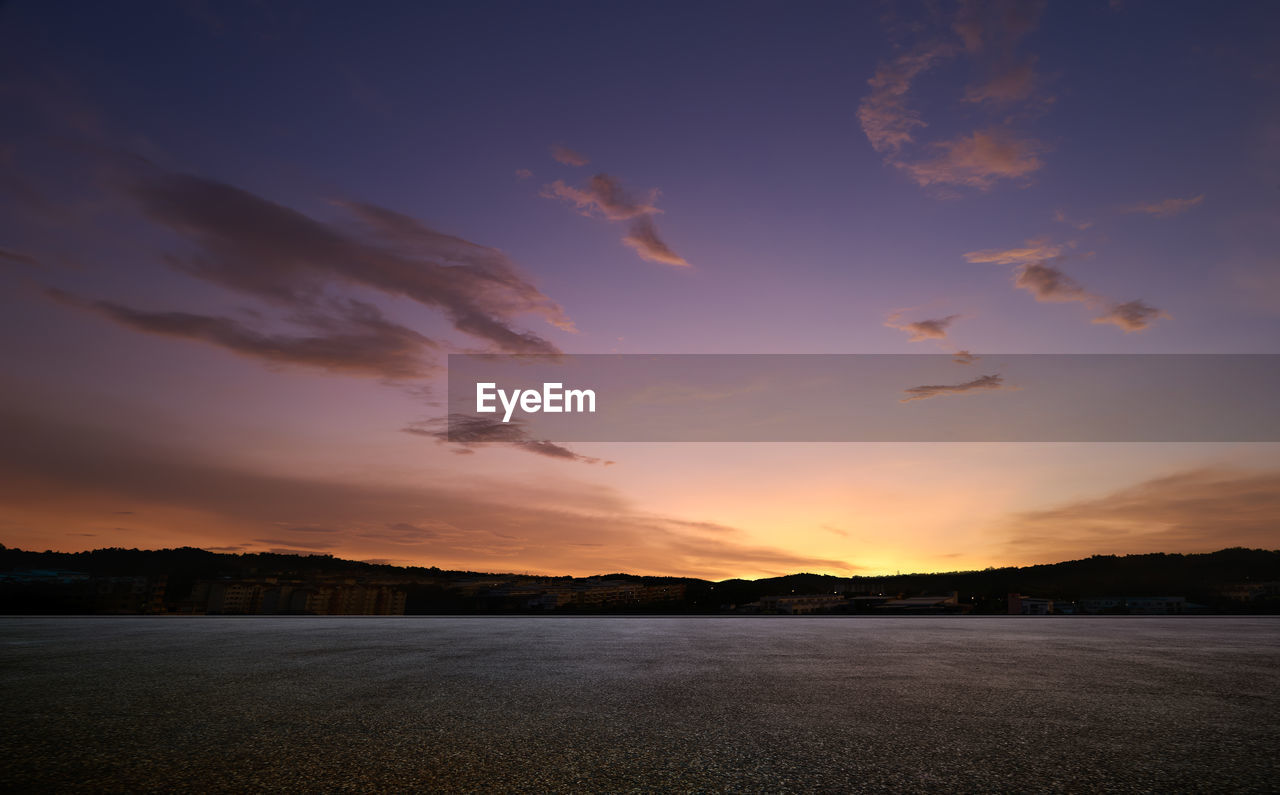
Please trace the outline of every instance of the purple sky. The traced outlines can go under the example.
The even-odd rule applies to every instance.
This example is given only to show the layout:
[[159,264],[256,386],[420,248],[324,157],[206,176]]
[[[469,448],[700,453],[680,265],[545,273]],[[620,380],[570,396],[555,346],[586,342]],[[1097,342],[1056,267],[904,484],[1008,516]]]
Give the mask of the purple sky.
[[882,4],[429,4],[191,3],[161,5],[11,2],[0,6],[0,371],[7,444],[0,461],[0,542],[29,549],[191,545],[230,550],[294,549],[447,567],[568,573],[614,571],[731,576],[802,570],[848,573],[1038,562],[1094,554],[1277,545],[1280,466],[1276,445],[784,445],[580,444],[566,454],[526,445],[490,445],[464,454],[426,431],[441,419],[444,354],[457,351],[608,353],[1276,353],[1280,330],[1280,69],[1277,4],[1117,2]]

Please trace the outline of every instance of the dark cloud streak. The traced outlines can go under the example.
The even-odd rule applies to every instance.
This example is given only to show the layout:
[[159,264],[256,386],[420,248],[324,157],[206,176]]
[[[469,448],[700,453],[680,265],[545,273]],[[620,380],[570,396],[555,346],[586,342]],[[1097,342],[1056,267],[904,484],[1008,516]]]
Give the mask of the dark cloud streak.
[[607,467],[615,462],[581,455],[567,448],[549,441],[533,439],[528,434],[523,424],[517,419],[506,422],[491,418],[465,414],[453,413],[445,420],[431,420],[413,424],[401,429],[407,433],[432,438],[439,443],[457,445],[456,451],[470,453],[479,445],[494,443],[506,444],[531,453],[550,458],[593,464],[602,463]]
[[203,342],[242,355],[278,364],[312,367],[339,374],[399,380],[422,378],[430,372],[423,353],[436,347],[434,342],[410,329],[387,321],[374,305],[349,301],[327,314],[311,314],[294,317],[295,323],[309,330],[309,334],[279,334],[259,331],[234,318],[173,311],[154,312],[141,310],[106,301],[89,301],[58,290],[48,290],[47,294],[62,303],[92,311],[134,331]]
[[354,233],[229,185],[191,175],[146,172],[135,179],[129,189],[149,218],[165,226],[195,245],[197,252],[172,259],[171,263],[194,276],[295,309],[314,306],[327,287],[334,284],[368,288],[442,310],[458,330],[486,341],[502,351],[516,353],[557,353],[556,346],[532,333],[514,330],[509,324],[517,314],[534,313],[565,330],[572,327],[562,310],[520,275],[502,253],[432,229],[407,216],[388,209],[364,203],[341,203],[356,224]]
[[908,396],[903,398],[899,401],[904,403],[951,395],[962,395],[966,393],[1007,389],[1000,375],[992,374],[982,376],[964,383],[952,385],[925,385],[908,388],[902,391]]

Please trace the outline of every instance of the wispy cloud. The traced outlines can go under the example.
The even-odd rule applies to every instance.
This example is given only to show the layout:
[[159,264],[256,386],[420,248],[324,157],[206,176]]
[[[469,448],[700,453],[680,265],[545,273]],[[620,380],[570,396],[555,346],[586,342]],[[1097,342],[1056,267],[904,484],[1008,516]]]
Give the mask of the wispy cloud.
[[1057,263],[1066,258],[1070,245],[1053,244],[1045,240],[1029,240],[1024,246],[1006,249],[988,249],[966,253],[964,257],[968,262],[1013,265],[1013,285],[1031,293],[1037,301],[1055,303],[1079,302],[1089,307],[1096,313],[1091,322],[1117,326],[1127,333],[1149,328],[1157,319],[1170,318],[1169,314],[1140,300],[1115,301],[1088,290],[1058,267]]
[[1000,374],[984,375],[967,382],[951,385],[925,385],[908,388],[903,390],[907,397],[901,398],[899,402],[904,403],[951,395],[961,395],[969,393],[1007,389]]
[[1004,249],[985,249],[964,254],[964,258],[970,263],[988,263],[1010,265],[1053,259],[1062,255],[1067,248],[1062,245],[1054,244],[1045,239],[1027,240],[1024,246]]
[[1123,554],[1157,549],[1170,552],[1204,552],[1231,545],[1274,548],[1276,540],[1275,528],[1280,525],[1280,472],[1208,468],[1181,472],[1140,483],[1097,498],[1081,500],[1050,509],[1024,512],[1009,517],[1010,545],[1034,558],[1087,547],[1099,553]]
[[880,65],[868,83],[871,91],[859,106],[858,117],[865,135],[877,152],[893,155],[914,141],[913,130],[927,125],[907,103],[907,97],[916,78],[933,67],[938,62],[954,55],[957,51],[954,45],[935,42],[923,46]]
[[937,154],[918,160],[894,164],[906,171],[915,182],[923,187],[938,185],[965,186],[986,190],[1002,179],[1014,180],[1023,178],[1040,169],[1044,163],[1039,156],[1044,149],[1043,145],[1032,139],[1019,137],[1005,130],[994,128],[930,145],[929,150]]
[[[257,544],[269,545],[273,547],[271,551],[283,554],[292,554],[293,550],[301,549],[304,553],[313,554],[318,550],[330,549],[335,545],[331,542],[320,539],[298,538],[281,539],[267,538],[256,538],[251,540]],[[280,551],[284,548],[290,551]]]
[[523,169],[517,169],[514,173],[517,179],[524,180],[531,178],[534,176],[533,172],[531,170],[522,168]]
[[[1024,181],[1044,165],[1041,156],[1048,148],[1041,142],[1013,130],[1009,106],[1035,100],[1043,107],[1050,99],[1036,96],[1039,83],[1035,69],[1036,57],[1017,54],[1017,46],[1022,37],[1034,29],[1043,10],[1043,2],[1000,2],[981,3],[961,2],[950,29],[943,34],[935,32],[928,40],[881,64],[868,82],[869,91],[860,104],[857,117],[872,147],[884,156],[885,162],[899,168],[920,186],[932,189],[939,196],[955,196],[954,188],[963,187],[986,191],[1002,180]],[[976,61],[986,74],[984,81],[968,87],[963,100],[1002,113],[999,123],[933,143],[917,141],[917,135],[929,125],[908,101],[915,81],[938,65],[962,54]]]
[[588,165],[590,161],[585,155],[563,146],[559,145],[555,145],[551,147],[551,153],[554,160],[564,165],[579,167]]
[[623,239],[623,243],[635,250],[640,257],[645,260],[675,266],[689,266],[687,260],[675,253],[660,237],[656,227],[650,216],[642,216],[632,221],[628,234]]
[[395,381],[425,377],[431,371],[423,354],[437,347],[433,341],[410,329],[387,320],[375,306],[357,301],[331,302],[328,311],[299,314],[290,320],[307,331],[302,334],[269,333],[253,328],[235,318],[174,311],[144,311],[107,301],[83,299],[63,291],[51,290],[47,293],[60,302],[92,311],[128,328],[145,333],[199,341],[242,355],[277,364],[317,368],[338,374],[377,377]]
[[401,430],[407,433],[431,438],[440,443],[455,446],[455,453],[472,454],[478,445],[500,443],[549,458],[609,466],[615,462],[578,454],[568,448],[549,441],[532,439],[519,419],[503,422],[496,419],[466,414],[455,413],[449,415],[447,419],[436,419],[412,423]]
[[619,180],[607,174],[601,173],[592,177],[585,187],[574,187],[557,180],[543,188],[541,196],[571,202],[583,215],[601,217],[610,221],[629,221],[629,229],[622,239],[623,243],[634,250],[644,260],[680,267],[689,267],[689,262],[673,250],[660,236],[653,218],[662,211],[655,206],[659,193],[655,188],[642,197],[636,197],[625,189]]
[[502,252],[430,228],[413,218],[384,207],[360,202],[336,203],[349,214],[347,226],[322,221],[230,185],[195,176],[151,171],[138,175],[129,190],[149,219],[170,229],[195,246],[195,253],[170,256],[169,264],[185,273],[305,314],[316,311],[326,291],[354,285],[442,310],[457,330],[487,342],[499,350],[516,353],[556,353],[555,345],[534,334],[513,329],[510,321],[520,314],[534,314],[563,330],[573,329],[562,309],[524,278]]
[[964,316],[957,314],[953,314],[940,318],[911,321],[903,321],[903,316],[909,310],[896,310],[889,315],[883,324],[887,327],[903,331],[909,334],[909,341],[913,342],[926,341],[932,339],[946,339],[949,327]]
[[559,349],[544,337],[513,327],[521,315],[533,315],[566,332],[575,330],[562,309],[524,277],[501,251],[432,229],[409,216],[381,206],[348,201],[330,203],[342,214],[336,221],[324,221],[230,185],[194,175],[166,172],[138,158],[119,159],[110,186],[135,202],[147,220],[174,233],[183,244],[161,260],[175,271],[218,285],[258,303],[235,314],[211,314],[167,307],[146,308],[53,290],[47,295],[65,304],[102,316],[131,330],[204,343],[272,364],[316,368],[335,374],[381,378],[401,383],[430,375],[436,367],[431,354],[449,346],[390,319],[372,301],[350,297],[355,290],[404,299],[441,312],[457,331],[484,342],[490,349],[514,353],[556,353]]
[[557,198],[572,202],[584,215],[598,214],[606,219],[615,221],[626,220],[662,212],[655,205],[658,195],[657,189],[649,191],[645,198],[636,198],[626,191],[619,180],[607,174],[602,173],[594,175],[583,188],[569,186],[559,179],[543,188],[542,196],[549,198]]
[[965,95],[966,102],[1008,104],[1030,99],[1037,88],[1038,77],[1035,71],[1036,56],[1020,56],[1018,50],[1022,39],[1036,29],[1046,6],[1044,0],[962,0],[958,6],[953,29],[963,42],[965,51],[976,60],[985,76],[985,80],[968,88]]
[[[399,545],[416,546],[428,541],[441,538],[444,533],[437,527],[427,526],[425,522],[412,523],[406,522],[393,522],[385,524],[385,528],[368,529],[357,534],[361,539],[371,539]],[[442,522],[447,530],[443,531],[454,538],[458,535],[457,529]]]
[[[521,569],[554,573],[628,572],[709,577],[755,576],[804,570],[854,570],[848,561],[798,553],[756,542],[743,530],[704,516],[661,516],[642,510],[611,487],[569,480],[566,475],[532,481],[454,477],[446,470],[410,486],[268,473],[141,441],[137,434],[104,431],[70,421],[0,411],[0,502],[23,515],[42,532],[92,530],[99,526],[103,507],[129,503],[160,523],[175,510],[204,522],[205,533],[166,524],[155,527],[167,543],[252,548],[254,538],[288,540],[284,527],[334,527],[341,532],[297,536],[325,544],[325,550],[347,557],[409,559],[420,565],[506,570],[517,563]],[[137,544],[135,535],[120,543]]]
[[1190,198],[1170,198],[1154,202],[1142,202],[1122,208],[1122,212],[1147,214],[1158,217],[1167,217],[1180,214],[1202,203],[1205,197],[1201,194]]

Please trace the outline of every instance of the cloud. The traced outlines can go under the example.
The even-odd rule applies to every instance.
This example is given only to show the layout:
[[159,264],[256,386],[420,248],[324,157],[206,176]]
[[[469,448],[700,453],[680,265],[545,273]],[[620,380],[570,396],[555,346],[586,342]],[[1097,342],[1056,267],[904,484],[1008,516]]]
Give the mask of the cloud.
[[989,391],[1007,389],[1001,375],[984,375],[967,382],[954,385],[926,385],[907,388],[903,392],[908,396],[899,400],[903,403],[928,399],[941,396],[964,394],[977,391]]
[[232,186],[195,176],[152,171],[134,176],[128,190],[150,220],[167,227],[194,246],[194,252],[169,257],[169,265],[185,273],[301,313],[314,312],[327,291],[349,287],[366,288],[441,310],[458,330],[509,353],[557,353],[556,346],[534,334],[513,329],[510,322],[520,314],[534,314],[565,331],[573,327],[561,308],[529,283],[500,251],[431,229],[410,217],[377,205],[355,202],[334,203],[348,214],[346,224],[327,223]]
[[894,162],[896,166],[906,171],[917,184],[923,187],[938,185],[957,185],[986,190],[1002,179],[1020,179],[1040,169],[1044,163],[1039,156],[1044,147],[1035,140],[1020,138],[1004,130],[988,129],[947,141],[932,144],[930,148],[937,153],[934,157],[910,162]]
[[[525,278],[507,256],[499,250],[431,229],[413,217],[373,204],[357,202],[337,202],[363,223],[365,232],[374,234],[374,247],[389,247],[408,262],[396,258],[386,263],[375,261],[366,269],[356,268],[344,273],[358,283],[428,305],[434,304],[445,308],[451,316],[465,318],[472,315],[492,315],[496,322],[525,312],[537,315],[554,327],[571,332],[577,330],[562,309]],[[491,340],[500,346],[513,336],[504,331]],[[524,348],[529,335],[515,335],[522,338],[516,342],[516,348]],[[556,352],[516,349],[510,352]],[[535,347],[546,344],[536,340]]]
[[570,201],[587,216],[596,213],[609,220],[620,221],[660,213],[655,204],[658,194],[657,190],[651,190],[645,199],[636,199],[623,188],[619,180],[607,174],[602,173],[592,176],[585,188],[577,188],[567,185],[560,179],[544,187],[542,195],[548,198],[557,198]]
[[1065,259],[1070,245],[1057,245],[1044,240],[1030,240],[1022,247],[1006,249],[987,249],[963,254],[968,262],[1014,265],[1013,280],[1015,287],[1029,291],[1037,301],[1058,303],[1079,302],[1094,310],[1093,323],[1115,325],[1127,333],[1147,329],[1156,319],[1169,318],[1169,314],[1140,300],[1114,301],[1086,289],[1053,263]]
[[1122,212],[1133,213],[1141,213],[1161,217],[1167,217],[1180,214],[1202,203],[1205,197],[1201,194],[1190,198],[1170,198],[1155,202],[1140,203],[1123,208]]
[[472,453],[477,445],[496,443],[506,444],[525,451],[550,458],[609,466],[616,463],[578,454],[567,448],[549,441],[532,439],[521,421],[516,419],[505,422],[493,418],[457,413],[452,413],[448,418],[423,421],[411,424],[402,429],[406,433],[434,438],[438,443],[456,445],[459,452]]
[[966,261],[973,263],[989,263],[1007,265],[1020,264],[1035,261],[1053,259],[1062,256],[1067,247],[1054,244],[1042,239],[1040,240],[1027,240],[1025,246],[1005,249],[985,249],[963,254]]
[[552,156],[555,161],[568,166],[580,167],[589,164],[589,159],[584,155],[566,147],[557,145],[551,147]]
[[338,528],[313,525],[295,526],[281,528],[288,533],[315,534],[332,534],[342,532]]
[[48,294],[62,303],[91,311],[135,331],[203,342],[245,356],[277,364],[317,368],[336,374],[385,378],[393,381],[425,377],[431,372],[423,353],[437,347],[434,342],[412,330],[386,320],[374,305],[353,301],[337,304],[330,313],[309,313],[292,317],[293,322],[308,330],[310,334],[278,334],[257,330],[234,318],[173,311],[152,312],[131,308],[107,301],[88,301],[62,291],[50,290]]
[[[1002,180],[1021,180],[1044,166],[1040,156],[1047,147],[1034,139],[1014,132],[1008,106],[1035,100],[1038,86],[1034,56],[1021,56],[1015,51],[1021,38],[1035,28],[1044,5],[1037,2],[961,2],[949,32],[940,35],[935,31],[931,38],[889,61],[881,62],[867,84],[870,90],[858,107],[859,124],[875,151],[883,155],[885,162],[905,172],[919,186],[933,189],[940,196],[952,195],[951,185],[986,191]],[[915,136],[928,125],[907,100],[917,79],[940,64],[962,53],[977,61],[987,75],[981,83],[969,86],[963,99],[973,105],[990,105],[1005,114],[999,124],[941,141],[921,144]],[[1037,100],[1041,106],[1052,100],[1043,96]]]
[[931,339],[946,339],[948,332],[948,328],[957,320],[964,316],[957,313],[940,318],[906,322],[901,319],[906,310],[894,310],[884,322],[885,326],[909,333],[909,341],[913,342],[924,341]]
[[1249,471],[1224,468],[1203,468],[1152,479],[1099,497],[1072,502],[1050,509],[1016,513],[1008,519],[1011,546],[1034,557],[1087,547],[1100,554],[1123,554],[1158,549],[1169,552],[1205,552],[1228,546],[1276,548],[1276,529],[1280,524],[1280,470]]
[[1015,286],[1031,292],[1038,302],[1066,302],[1079,301],[1088,303],[1095,301],[1097,297],[1086,291],[1076,282],[1056,267],[1039,262],[1022,265],[1015,273]]
[[455,538],[459,535],[457,528],[441,523],[450,532],[446,532],[426,526],[422,523],[416,524],[405,522],[386,523],[385,529],[377,529],[365,531],[358,533],[360,538],[372,539],[395,544],[401,544],[415,546],[427,541],[447,536]]
[[1126,332],[1139,331],[1148,327],[1157,319],[1171,317],[1168,313],[1153,307],[1140,300],[1135,300],[1112,306],[1103,314],[1093,318],[1092,322],[1098,324],[1110,324],[1118,326]]
[[621,239],[623,243],[634,250],[641,259],[678,267],[689,267],[690,263],[672,249],[661,237],[652,216],[662,213],[655,205],[659,194],[655,188],[643,198],[637,198],[624,189],[619,180],[602,172],[592,177],[584,188],[570,186],[559,180],[543,187],[541,195],[546,198],[560,199],[573,203],[584,215],[601,217],[611,221],[630,221],[628,233]]
[[880,65],[868,82],[871,92],[859,106],[858,117],[863,130],[873,148],[880,153],[895,154],[914,141],[913,129],[928,126],[906,103],[906,98],[916,78],[933,67],[938,62],[955,54],[955,48],[949,44],[931,43]]
[[[519,569],[561,574],[629,571],[634,573],[705,577],[756,576],[800,570],[850,571],[856,567],[843,560],[800,554],[760,544],[737,527],[708,532],[711,517],[664,517],[644,512],[609,487],[557,478],[529,481],[454,476],[445,469],[410,486],[262,472],[193,452],[145,443],[136,431],[116,432],[81,424],[84,418],[51,417],[0,409],[0,503],[37,538],[96,528],[104,508],[129,503],[142,512],[136,535],[112,541],[129,547],[149,538],[163,538],[166,545],[222,546],[246,552],[253,538],[277,538],[280,527],[335,527],[339,533],[323,534],[324,549],[342,557],[406,559],[418,565],[498,571]],[[411,534],[424,528],[431,530],[415,541]],[[569,547],[580,543],[601,545],[590,549]],[[5,544],[28,544],[21,535]],[[186,517],[180,523],[165,520],[174,516]]]
[[1019,56],[1017,50],[1022,39],[1036,29],[1046,3],[1023,0],[963,0],[958,7],[953,29],[963,42],[965,51],[979,61],[988,77],[983,83],[969,87],[964,98],[967,102],[1005,104],[1025,101],[1032,98],[1037,85],[1036,56]]
[[623,239],[623,243],[635,250],[642,259],[669,265],[688,267],[689,262],[674,252],[659,236],[657,229],[650,216],[642,216],[632,221],[629,232]]
[[533,172],[530,169],[517,169],[514,173],[517,179],[523,180],[528,179],[534,176]]
[[967,350],[960,350],[955,352],[953,359],[955,363],[967,365],[975,363],[981,360],[981,357],[973,354]]
[[[310,554],[318,550],[327,548],[331,549],[334,545],[321,540],[296,538],[287,539],[255,538],[251,540],[257,544],[271,545],[275,547],[282,547],[291,550],[302,546],[305,550],[305,554]],[[291,554],[291,552],[280,552],[280,554]],[[269,551],[277,552],[277,548]]]
[[666,524],[714,534],[728,534],[736,532],[736,529],[730,526],[714,522],[666,518],[661,520]]

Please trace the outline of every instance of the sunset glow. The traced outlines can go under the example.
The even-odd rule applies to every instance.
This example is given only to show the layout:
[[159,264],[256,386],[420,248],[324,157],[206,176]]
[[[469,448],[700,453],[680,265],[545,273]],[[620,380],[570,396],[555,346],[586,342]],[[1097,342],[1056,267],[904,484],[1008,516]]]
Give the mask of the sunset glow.
[[821,18],[775,3],[669,6],[667,15],[619,4],[384,6],[374,15],[339,6],[296,17],[277,5],[89,4],[68,16],[55,3],[0,6],[0,439],[0,543],[31,550],[194,547],[226,552],[281,550],[440,568],[582,576],[615,572],[712,578],[947,571],[1141,552],[1206,552],[1233,546],[1276,548],[1280,532],[1280,446],[1275,443],[704,443],[504,441],[461,445],[443,435],[448,353],[923,353],[952,355],[966,402],[996,397],[974,357],[1018,353],[1280,353],[1280,73],[1274,51],[1280,5],[1093,2],[830,6]]

